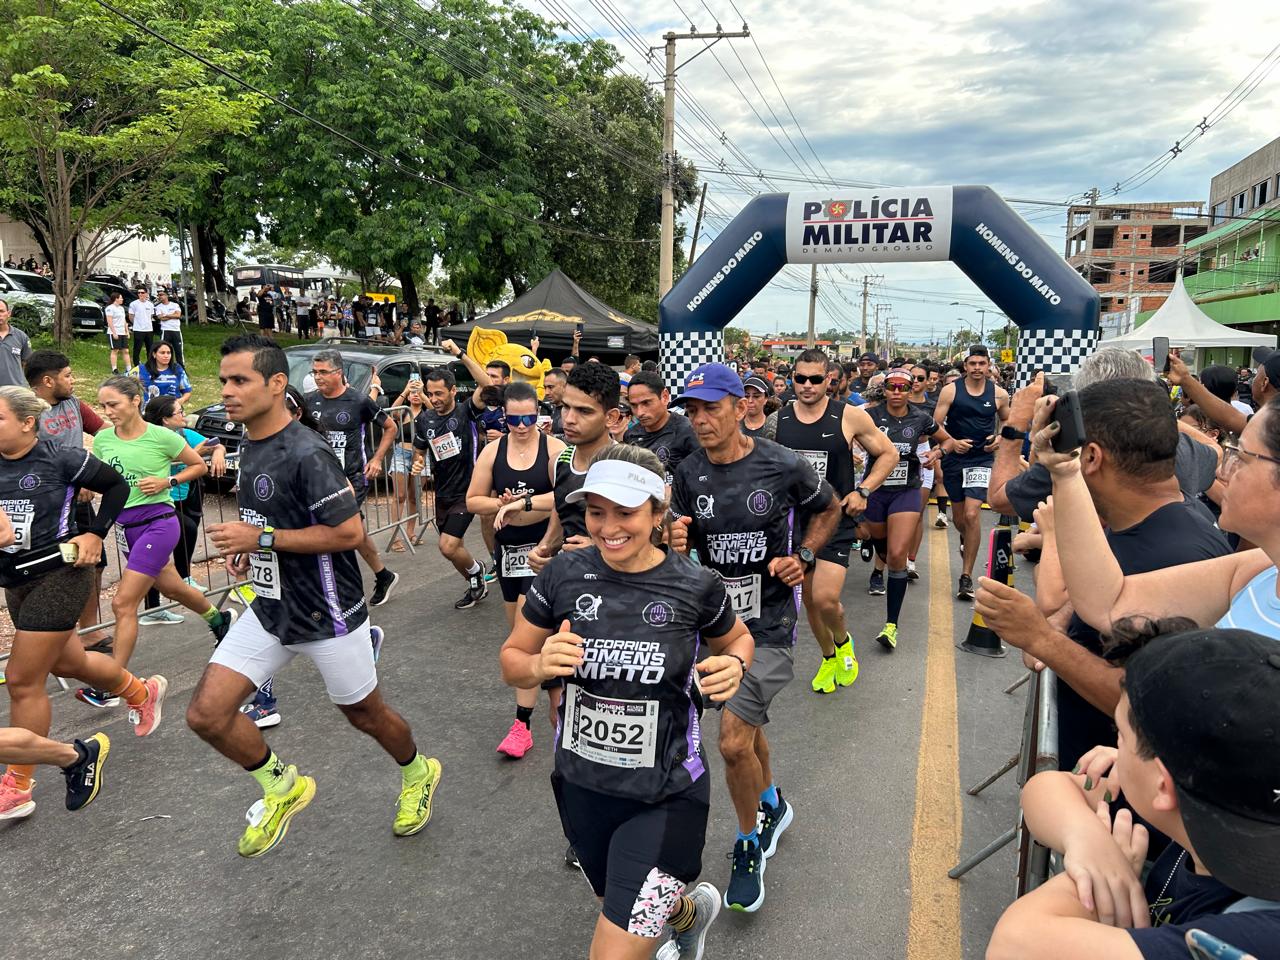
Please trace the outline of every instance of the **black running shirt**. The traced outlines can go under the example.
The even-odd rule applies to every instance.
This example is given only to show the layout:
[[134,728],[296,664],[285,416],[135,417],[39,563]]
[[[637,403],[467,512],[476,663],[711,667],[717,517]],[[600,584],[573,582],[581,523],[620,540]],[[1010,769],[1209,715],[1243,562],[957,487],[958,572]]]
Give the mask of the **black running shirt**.
[[73,514],[76,495],[81,478],[92,474],[99,463],[81,445],[78,449],[41,437],[24,457],[14,460],[0,457],[0,506],[9,517],[16,535],[16,541],[2,552],[13,554],[50,547],[78,534]]
[[[350,483],[322,435],[293,420],[285,428],[264,439],[243,441],[237,497],[242,522],[291,530],[320,525],[335,527],[358,513],[358,504]],[[251,577],[256,595],[251,607],[264,628],[286,645],[346,636],[369,618],[355,549],[318,555],[272,551],[251,552]]]
[[646,448],[654,452],[662,462],[666,471],[666,483],[671,484],[676,468],[688,456],[701,448],[692,427],[685,416],[671,412],[666,423],[658,430],[650,432],[638,424],[628,429],[624,435],[624,443]]
[[652,803],[684,791],[707,774],[694,675],[702,635],[723,636],[732,629],[736,617],[718,577],[678,553],[669,553],[659,566],[641,573],[623,573],[608,567],[595,546],[557,555],[530,585],[522,614],[534,626],[555,631],[568,619],[572,632],[583,638],[585,661],[565,683],[556,732],[555,770],[566,781],[597,792]]
[[939,427],[930,414],[921,407],[909,405],[903,417],[896,417],[889,413],[887,405],[881,404],[867,411],[877,428],[886,435],[898,451],[899,457],[897,464],[882,484],[882,488],[888,491],[921,487],[921,465],[917,451],[922,442],[936,433]]
[[449,505],[465,499],[480,446],[478,425],[479,413],[469,400],[463,402],[456,402],[452,410],[445,414],[438,414],[428,407],[416,416],[414,446],[431,459],[437,503],[443,505]]
[[673,484],[671,512],[677,517],[690,517],[689,546],[696,549],[701,562],[721,575],[736,612],[750,629],[757,646],[789,647],[795,644],[801,587],[790,588],[767,572],[770,559],[792,555],[799,547],[808,516],[826,509],[834,498],[831,490],[802,455],[766,439],[755,437],[753,450],[743,459],[727,464],[713,464],[701,449],[680,464]]
[[323,434],[343,467],[345,476],[351,481],[356,492],[363,491],[365,484],[364,471],[366,464],[366,426],[375,422],[385,430],[390,417],[365,394],[359,393],[349,386],[343,393],[333,398],[326,398],[318,390],[308,394],[305,399],[306,406],[314,413]]
[[577,472],[572,465],[576,447],[570,444],[560,454],[555,465],[554,499],[557,518],[561,526],[564,539],[574,536],[587,536],[585,521],[585,502],[581,500],[573,503],[566,502],[567,495],[583,487],[586,477],[586,472]]

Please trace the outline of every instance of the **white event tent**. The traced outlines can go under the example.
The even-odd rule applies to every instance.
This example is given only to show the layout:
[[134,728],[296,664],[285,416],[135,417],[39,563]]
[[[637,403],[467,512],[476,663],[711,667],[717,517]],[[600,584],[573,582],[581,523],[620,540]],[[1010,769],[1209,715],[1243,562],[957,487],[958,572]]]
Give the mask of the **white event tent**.
[[1167,337],[1171,348],[1243,347],[1248,348],[1263,346],[1275,348],[1277,343],[1276,335],[1253,333],[1228,327],[1217,322],[1206,314],[1195,304],[1179,278],[1167,300],[1146,323],[1129,332],[1101,342],[1098,346],[1150,351],[1154,337]]

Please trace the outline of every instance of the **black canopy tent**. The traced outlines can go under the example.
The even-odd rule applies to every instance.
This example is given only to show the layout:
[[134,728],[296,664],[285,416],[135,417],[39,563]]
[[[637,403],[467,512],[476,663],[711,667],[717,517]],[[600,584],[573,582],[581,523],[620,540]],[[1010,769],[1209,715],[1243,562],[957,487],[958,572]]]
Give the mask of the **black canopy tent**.
[[627,353],[656,358],[659,347],[656,324],[648,324],[617,312],[584,290],[556,268],[537,285],[509,304],[473,321],[451,325],[442,329],[441,335],[464,345],[473,328],[477,326],[503,331],[511,341],[527,345],[535,332],[540,340],[539,353],[555,362],[570,354],[575,326],[581,322],[583,330],[580,352],[583,359],[595,355],[607,362],[619,362]]

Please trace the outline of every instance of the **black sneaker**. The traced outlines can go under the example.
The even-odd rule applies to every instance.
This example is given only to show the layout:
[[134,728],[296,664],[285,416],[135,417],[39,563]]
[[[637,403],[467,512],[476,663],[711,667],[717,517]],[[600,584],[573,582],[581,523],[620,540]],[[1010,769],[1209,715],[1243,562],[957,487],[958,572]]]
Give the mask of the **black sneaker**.
[[483,577],[483,572],[478,572],[468,578],[468,587],[466,592],[455,604],[455,609],[462,610],[471,608],[487,596],[488,588]]
[[215,649],[225,637],[238,616],[235,611],[229,609],[221,611],[219,621],[215,624],[210,624],[209,628],[215,639]]
[[766,863],[761,847],[745,839],[736,841],[733,851],[728,855],[732,862],[730,883],[724,896],[724,905],[735,911],[753,913],[761,907],[765,898],[763,879]]
[[760,805],[761,823],[759,830],[760,847],[766,859],[772,857],[776,850],[777,841],[791,824],[794,817],[793,809],[778,790],[779,803],[777,807],[772,807],[762,801]]
[[974,601],[974,586],[971,576],[962,574],[959,578],[959,583],[957,595],[957,599],[968,601]]
[[876,596],[885,595],[886,589],[883,573],[876,571],[871,574],[868,589],[869,595]]
[[572,845],[568,845],[564,857],[565,866],[570,868],[581,869],[580,863]]
[[398,582],[400,575],[385,569],[379,573],[375,575],[375,587],[370,602],[371,606],[379,606],[386,602],[390,597],[392,591]]
[[109,738],[103,733],[96,733],[87,739],[73,741],[80,758],[63,770],[67,785],[66,808],[71,811],[79,810],[88,805],[98,795],[102,782],[103,771],[110,747]]
[[874,554],[874,547],[870,539],[861,541],[859,553],[864,562],[871,562]]

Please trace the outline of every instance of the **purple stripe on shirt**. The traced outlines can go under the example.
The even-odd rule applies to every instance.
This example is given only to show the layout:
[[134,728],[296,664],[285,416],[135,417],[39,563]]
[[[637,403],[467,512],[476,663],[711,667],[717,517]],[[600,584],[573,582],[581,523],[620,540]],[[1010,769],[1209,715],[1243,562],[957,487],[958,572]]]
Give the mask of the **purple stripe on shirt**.
[[[793,646],[797,643],[800,614],[802,607],[802,584],[797,584],[793,589],[793,597],[796,615],[793,622],[793,628],[791,634],[791,642]],[[787,542],[786,555],[790,556],[796,549],[793,542],[795,535],[795,508],[793,507],[788,511],[787,522]]]
[[[339,601],[332,555],[325,553],[316,555],[320,576],[322,590],[334,627],[334,637],[339,637],[347,635],[349,631],[345,620],[342,615],[342,609]],[[311,522],[313,526],[318,522],[312,513]]]
[[[76,491],[73,486],[68,486],[66,490],[66,496],[60,514],[58,532],[58,537],[60,538],[66,535],[69,531],[71,513]],[[86,532],[84,531],[77,531],[80,533]]]

